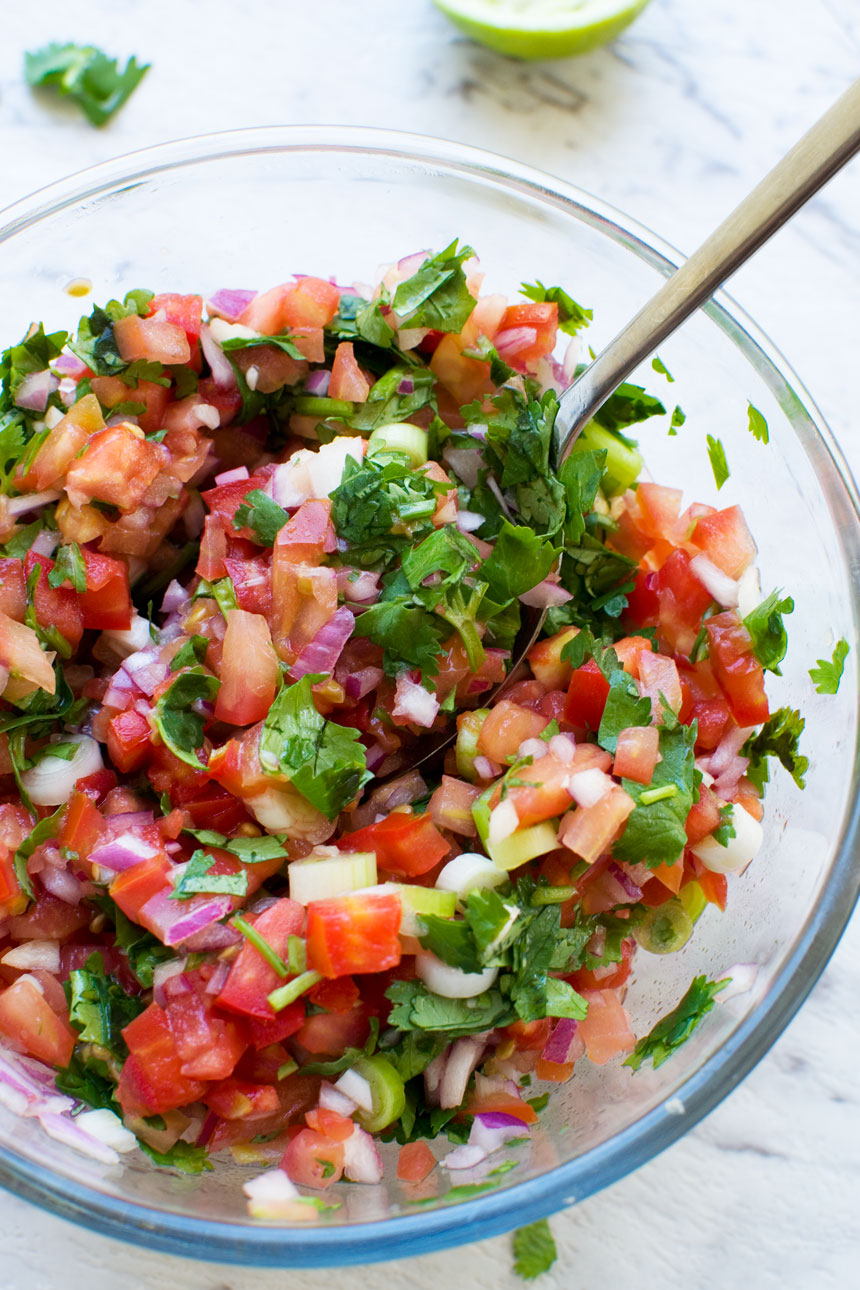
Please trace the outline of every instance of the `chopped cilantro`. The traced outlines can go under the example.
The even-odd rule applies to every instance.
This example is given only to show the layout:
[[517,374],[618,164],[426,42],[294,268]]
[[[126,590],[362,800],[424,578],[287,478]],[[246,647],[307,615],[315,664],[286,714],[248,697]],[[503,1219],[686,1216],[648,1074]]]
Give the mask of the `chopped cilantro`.
[[142,289],[134,289],[126,294],[122,302],[111,300],[104,307],[96,306],[88,317],[81,318],[75,340],[68,345],[75,355],[98,375],[119,375],[129,367],[119,354],[114,337],[113,324],[123,318],[132,315],[144,316],[154,293]]
[[265,721],[261,735],[259,752],[261,764],[268,773],[285,775],[299,792],[315,807],[330,819],[334,819],[343,807],[355,797],[372,776],[366,767],[366,753],[356,729],[341,726],[322,717],[313,703],[311,685],[320,677],[307,675],[293,685],[283,687],[274,702]]
[[204,846],[227,850],[238,857],[244,864],[254,864],[280,857],[287,858],[286,841],[285,835],[276,835],[244,836],[229,838],[213,830],[204,830],[184,829]]
[[620,666],[614,671],[609,678],[610,686],[596,739],[601,747],[615,754],[619,733],[628,727],[643,727],[651,724],[652,708],[650,697],[640,697],[636,681]]
[[78,1032],[80,1042],[94,1044],[107,1051],[120,1062],[127,1056],[128,1049],[120,1032],[143,1011],[145,1004],[140,997],[127,994],[116,980],[106,973],[101,953],[95,952],[89,956],[84,967],[70,972],[66,988],[71,1023]]
[[673,410],[671,415],[669,435],[676,434],[678,428],[682,427],[686,421],[686,415],[680,405],[676,405]]
[[459,249],[456,238],[447,248],[424,261],[413,275],[398,285],[392,298],[392,306],[402,324],[413,328],[426,327],[446,332],[459,333],[471,315],[476,302],[468,289],[462,265],[475,254],[469,245]]
[[94,1056],[91,1052],[83,1053],[75,1051],[68,1066],[55,1072],[55,1081],[58,1091],[96,1109],[106,1109],[117,1112],[117,1105],[114,1097],[115,1085],[110,1076],[107,1063]]
[[27,868],[27,862],[39,845],[55,836],[66,807],[62,805],[50,815],[39,821],[18,847],[14,856],[14,870],[22,891],[31,901],[35,901],[36,897]]
[[443,640],[451,633],[443,618],[407,600],[401,599],[393,601],[381,600],[357,617],[354,632],[354,637],[368,637],[383,649],[383,668],[388,675],[395,676],[406,666],[420,669],[423,675],[432,677],[438,672]]
[[[677,722],[673,728],[666,724],[660,727],[659,742],[660,759],[655,768],[651,783],[647,788],[628,779],[621,780],[623,787],[637,804],[627,819],[623,832],[613,847],[614,858],[630,863],[644,862],[651,868],[679,862],[687,842],[684,825],[693,803],[695,766],[694,761],[695,723],[688,727]],[[655,798],[653,793],[643,801],[644,793],[672,785],[676,790],[672,796]]]
[[769,433],[768,424],[762,413],[749,402],[748,403],[749,429],[756,440],[765,444],[769,443]]
[[517,1275],[526,1280],[532,1280],[550,1269],[557,1259],[557,1248],[547,1220],[543,1219],[515,1231],[513,1237],[514,1269]]
[[843,674],[845,660],[849,651],[848,642],[843,638],[836,643],[831,660],[817,659],[817,666],[809,670],[809,674],[818,694],[836,694]]
[[136,88],[151,65],[139,64],[133,56],[121,71],[117,59],[111,59],[97,47],[55,42],[33,53],[25,52],[25,73],[28,85],[55,88],[61,95],[70,97],[81,109],[92,125],[103,126],[127,100]]
[[795,603],[791,597],[780,598],[780,591],[774,591],[743,619],[743,625],[751,636],[755,656],[762,667],[781,676],[779,665],[785,656],[787,645],[787,633],[781,615],[793,613]]
[[82,593],[86,591],[86,566],[80,548],[75,542],[59,547],[55,560],[55,564],[48,574],[48,583],[53,588],[57,588],[65,584],[69,585],[75,592]]
[[355,405],[349,414],[343,418],[350,428],[365,435],[380,425],[408,421],[424,408],[435,408],[435,376],[429,368],[398,365],[389,369],[371,387],[366,401]]
[[736,830],[733,823],[733,809],[731,803],[725,803],[720,809],[720,824],[713,830],[712,837],[721,845],[727,848],[730,838],[736,836]]
[[180,1139],[165,1152],[159,1152],[140,1138],[137,1143],[142,1151],[161,1167],[173,1168],[182,1173],[196,1175],[213,1168],[206,1146],[198,1146]]
[[718,492],[730,476],[724,447],[721,441],[708,434],[706,438],[708,447],[708,452]]
[[644,1061],[651,1060],[655,1070],[684,1043],[714,1005],[715,995],[729,984],[730,978],[712,981],[701,975],[694,978],[689,988],[676,1008],[659,1021],[647,1035],[638,1041],[633,1051],[624,1063],[637,1071]]
[[331,493],[332,506],[331,517],[337,536],[349,543],[351,558],[366,568],[385,568],[403,550],[413,545],[416,539],[432,530],[431,520],[436,508],[437,488],[427,475],[414,470],[406,455],[392,453],[371,457],[360,463],[348,457],[340,485]]
[[741,749],[742,755],[750,758],[750,765],[747,774],[759,788],[767,782],[769,777],[766,761],[768,756],[776,756],[801,790],[805,785],[805,775],[809,765],[808,758],[799,753],[799,740],[806,722],[797,711],[784,706],[772,714],[756,735],[750,737]]
[[155,727],[165,744],[177,758],[196,769],[205,769],[197,754],[203,743],[205,719],[193,706],[214,699],[220,687],[220,681],[216,677],[204,672],[199,666],[177,674],[172,684],[159,698],[153,711],[153,720]]
[[506,603],[532,589],[546,577],[556,560],[557,553],[551,543],[542,539],[528,527],[512,525],[509,521],[503,520],[493,551],[481,567],[479,577],[488,584],[488,595],[494,602]]
[[195,850],[170,894],[170,899],[186,900],[197,894],[227,894],[245,896],[248,891],[248,878],[246,873],[230,874],[209,874],[215,862],[214,857],[208,855],[201,849]]
[[209,644],[209,639],[201,635],[194,635],[185,640],[171,660],[169,671],[175,672],[185,668],[193,667],[204,662]]
[[244,501],[236,510],[233,520],[233,525],[235,529],[249,528],[253,533],[257,542],[264,546],[273,546],[278,533],[288,520],[287,512],[271,498],[260,489],[254,489],[245,496]]
[[[27,376],[45,370],[51,361],[59,356],[68,339],[68,334],[64,331],[46,334],[41,323],[32,328],[21,342],[5,350],[0,357],[0,413],[8,413],[14,408],[16,392]],[[6,443],[2,443],[3,452],[10,451]]]
[[651,366],[654,371],[665,376],[669,383],[674,383],[674,378],[660,358],[656,355],[652,360]]

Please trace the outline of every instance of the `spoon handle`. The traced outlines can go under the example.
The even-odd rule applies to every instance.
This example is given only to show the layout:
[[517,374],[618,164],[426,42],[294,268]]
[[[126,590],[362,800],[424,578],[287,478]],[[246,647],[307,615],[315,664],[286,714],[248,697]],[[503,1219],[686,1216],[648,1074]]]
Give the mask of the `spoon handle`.
[[860,79],[854,83],[693,254],[667,280],[659,290],[562,395],[556,424],[557,464],[566,458],[583,426],[630,373],[761,246],[860,149]]

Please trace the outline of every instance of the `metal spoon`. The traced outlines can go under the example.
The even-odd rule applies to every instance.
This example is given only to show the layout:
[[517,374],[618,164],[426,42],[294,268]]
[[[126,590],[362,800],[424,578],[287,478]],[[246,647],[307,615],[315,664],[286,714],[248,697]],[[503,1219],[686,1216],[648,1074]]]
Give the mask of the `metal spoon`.
[[[561,466],[588,421],[632,371],[668,337],[860,150],[860,79],[853,84],[825,114],[682,265],[561,396],[554,432],[555,465]],[[512,653],[515,661],[505,681],[486,698],[489,703],[523,676],[526,654],[541,633],[546,611],[525,611]],[[416,767],[435,757],[454,740],[456,732],[446,731],[420,742],[420,757],[411,764]]]

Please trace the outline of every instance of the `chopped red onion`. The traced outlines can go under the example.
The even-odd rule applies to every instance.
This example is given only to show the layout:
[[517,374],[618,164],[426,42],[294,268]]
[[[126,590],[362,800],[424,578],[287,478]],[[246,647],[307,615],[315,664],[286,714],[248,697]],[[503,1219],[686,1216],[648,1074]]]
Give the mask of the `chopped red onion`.
[[93,850],[88,857],[91,864],[108,868],[116,872],[125,870],[144,860],[152,858],[158,854],[158,850],[143,839],[131,833],[124,833]]
[[207,302],[207,310],[210,316],[218,316],[229,322],[236,322],[253,299],[257,296],[258,292],[241,289],[218,289]]
[[242,941],[241,933],[228,924],[215,923],[210,926],[184,940],[182,947],[190,952],[219,952]]
[[14,400],[16,406],[29,411],[43,412],[46,408],[49,395],[59,387],[59,379],[51,370],[44,370],[26,375],[16,389]]
[[105,821],[113,836],[117,837],[134,829],[141,829],[154,824],[154,813],[150,810],[119,812],[105,817]]
[[499,1149],[512,1138],[523,1136],[528,1132],[522,1121],[513,1116],[497,1113],[475,1114],[467,1145],[481,1148],[487,1155]]
[[295,681],[308,674],[319,673],[332,673],[343,649],[355,626],[355,617],[349,608],[341,606],[334,614],[319,630],[316,635],[302,651],[290,669],[290,674]]
[[502,769],[501,765],[482,755],[480,755],[474,758],[474,768],[476,773],[480,779],[485,780],[493,779],[500,774]]
[[395,721],[414,723],[424,728],[431,728],[439,711],[439,701],[435,694],[431,693],[420,684],[411,680],[408,674],[404,672],[398,677],[395,690],[395,704],[392,711],[392,716]]
[[556,1024],[541,1054],[542,1060],[558,1064],[566,1064],[570,1059],[570,1053],[576,1037],[578,1026],[576,1020],[562,1017]]
[[345,567],[337,570],[337,593],[347,601],[354,602],[369,603],[376,600],[379,592],[380,575],[372,572]]
[[150,898],[141,911],[164,945],[172,947],[203,931],[229,914],[233,908],[230,896],[195,898],[185,903],[172,900],[168,889],[163,889]]
[[367,748],[366,759],[366,764],[368,769],[375,772],[381,765],[384,761],[387,755],[384,749],[376,741]]
[[42,529],[36,536],[31,545],[31,549],[34,553],[52,557],[58,544],[58,532],[47,529]]
[[344,1176],[353,1182],[373,1184],[381,1180],[383,1173],[383,1164],[374,1140],[370,1133],[356,1125],[351,1136],[343,1142],[344,1160]]
[[230,973],[231,964],[225,960],[221,960],[216,963],[215,969],[205,988],[205,993],[213,995],[219,994],[223,988]]
[[442,1079],[446,1069],[448,1049],[447,1049],[431,1061],[424,1070],[424,1080],[425,1096],[428,1102],[438,1106],[439,1102],[438,1095]]
[[319,369],[310,373],[305,382],[305,392],[309,395],[316,397],[324,397],[327,395],[330,383],[331,375],[330,371],[323,369]]
[[720,778],[728,768],[732,765],[745,742],[754,732],[754,727],[744,728],[731,724],[726,730],[711,756],[708,770],[715,780]]
[[608,873],[621,887],[631,901],[637,901],[641,899],[642,895],[642,889],[637,885],[632,880],[617,863],[613,862],[608,867]]
[[200,343],[203,354],[211,369],[212,377],[216,387],[221,390],[231,390],[237,387],[236,375],[232,365],[221,347],[217,343],[208,325],[204,324],[201,329],[200,336]]
[[66,869],[48,865],[40,874],[40,880],[45,890],[65,903],[72,906],[78,905],[91,888],[89,884],[83,883]]
[[556,760],[566,764],[572,763],[575,755],[575,738],[571,733],[552,735],[548,743],[549,750]]
[[166,1000],[165,986],[170,979],[183,973],[187,961],[184,957],[156,964],[153,971],[153,999],[159,1006],[164,1007]]
[[52,365],[54,370],[64,376],[75,377],[81,377],[89,370],[85,364],[76,356],[67,352],[63,352],[54,360]]
[[240,466],[235,468],[221,473],[215,476],[214,481],[215,485],[219,487],[230,483],[247,480],[249,477],[249,472],[247,466]]
[[400,380],[397,389],[397,395],[410,395],[414,393],[414,381],[410,378],[404,378]]
[[345,678],[344,687],[346,697],[353,701],[358,701],[378,686],[383,679],[384,675],[382,668],[367,667]]
[[188,593],[175,578],[168,585],[161,603],[161,612],[167,614],[173,613],[181,608],[188,600]]
[[444,1157],[440,1163],[450,1170],[469,1169],[482,1162],[489,1155],[488,1150],[470,1142],[456,1147]]
[[527,606],[542,609],[561,605],[572,599],[572,594],[556,583],[549,579],[545,579],[534,587],[519,596],[519,600]]
[[120,670],[125,672],[133,680],[135,685],[148,696],[152,695],[159,684],[167,678],[169,670],[168,665],[159,661],[156,649],[147,648],[128,656],[123,662]]
[[537,332],[534,327],[522,326],[505,329],[497,333],[495,340],[495,346],[499,355],[504,359],[514,358],[534,345],[537,339]]
[[119,1154],[111,1147],[83,1131],[71,1117],[62,1114],[42,1113],[38,1117],[42,1126],[48,1135],[84,1154],[104,1164],[115,1164],[119,1162]]

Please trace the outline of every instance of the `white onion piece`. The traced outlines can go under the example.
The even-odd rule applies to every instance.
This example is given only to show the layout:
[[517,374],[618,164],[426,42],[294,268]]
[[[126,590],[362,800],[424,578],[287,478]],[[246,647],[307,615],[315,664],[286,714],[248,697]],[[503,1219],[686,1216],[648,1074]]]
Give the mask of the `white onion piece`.
[[735,836],[729,838],[725,847],[710,835],[689,848],[709,871],[720,873],[738,873],[743,871],[755,857],[763,842],[763,826],[740,805],[730,804],[730,822],[735,830]]
[[738,604],[738,582],[727,575],[705,556],[700,554],[693,557],[690,562],[690,568],[697,578],[716,601],[725,608],[735,608]]
[[43,806],[57,806],[68,802],[77,780],[90,775],[103,768],[101,751],[97,742],[87,735],[74,735],[63,741],[77,744],[78,748],[69,760],[50,755],[50,744],[46,747],[36,765],[22,774],[21,781],[35,805]]
[[539,760],[549,752],[549,745],[546,741],[537,737],[530,737],[521,742],[517,750],[517,758],[531,757],[533,762]]
[[571,775],[568,784],[570,793],[579,806],[586,808],[593,806],[598,802],[613,788],[614,782],[610,776],[595,767],[576,772]]
[[509,797],[502,801],[491,811],[488,828],[488,842],[491,847],[496,846],[512,835],[520,824],[514,801]]
[[733,965],[723,974],[723,978],[730,978],[729,984],[715,996],[716,1003],[724,1003],[735,997],[749,992],[752,988],[758,975],[759,969],[758,964],[745,963]]
[[323,1081],[320,1088],[319,1105],[322,1109],[332,1110],[348,1118],[352,1116],[357,1108],[357,1104],[343,1092],[337,1089],[327,1081]]
[[556,734],[551,737],[548,744],[549,750],[555,759],[565,764],[571,764],[575,754],[575,741],[570,734]]
[[138,1141],[135,1135],[125,1127],[119,1117],[107,1108],[90,1110],[80,1113],[76,1118],[75,1123],[88,1134],[118,1152],[125,1153],[137,1147]]
[[335,1090],[349,1098],[355,1105],[369,1113],[373,1112],[373,1098],[370,1082],[354,1070],[350,1069],[343,1073],[334,1085]]
[[351,1136],[343,1142],[344,1160],[344,1175],[352,1182],[374,1184],[381,1180],[383,1172],[383,1164],[373,1138],[368,1132],[356,1126]]
[[444,963],[429,951],[423,951],[415,957],[416,975],[434,993],[447,998],[471,998],[483,993],[495,982],[498,974],[498,968],[485,968],[481,973],[467,973],[457,968]]
[[470,1169],[483,1161],[488,1156],[488,1151],[477,1145],[470,1142],[456,1147],[439,1163],[450,1170]]
[[480,513],[464,509],[457,511],[456,521],[456,525],[459,531],[465,533],[473,532],[482,527],[486,521],[486,517]]
[[411,680],[406,672],[397,677],[395,693],[395,703],[391,714],[396,723],[405,721],[430,729],[438,714],[440,705],[437,697],[422,685]]
[[243,1190],[248,1200],[248,1209],[252,1217],[264,1219],[275,1219],[295,1217],[296,1202],[300,1200],[300,1193],[284,1171],[280,1169],[274,1169],[243,1183]]
[[507,879],[507,874],[496,866],[492,861],[482,854],[465,852],[446,864],[438,875],[435,885],[437,889],[456,892],[462,900],[472,891],[496,887]]
[[41,1124],[48,1135],[80,1152],[102,1163],[111,1165],[119,1163],[119,1156],[112,1147],[81,1129],[76,1121],[66,1115],[47,1112],[42,1112],[38,1117]]
[[224,341],[237,338],[249,340],[260,338],[261,333],[239,323],[232,323],[220,318],[212,318],[208,325],[208,331],[212,338],[219,346],[223,346]]
[[455,1041],[448,1050],[446,1064],[439,1086],[439,1104],[441,1108],[448,1109],[460,1106],[464,1098],[469,1079],[479,1063],[484,1052],[485,1042],[482,1036],[465,1036]]
[[743,618],[753,611],[762,602],[762,597],[759,573],[756,566],[750,565],[742,574],[738,582],[738,600],[737,605],[739,616]]
[[120,657],[127,658],[136,653],[147,650],[153,644],[150,633],[150,622],[139,615],[135,614],[128,629],[120,630],[105,630],[101,637]]
[[34,940],[16,946],[6,951],[0,959],[0,963],[10,967],[27,971],[42,969],[53,974],[60,971],[60,950],[58,941]]

